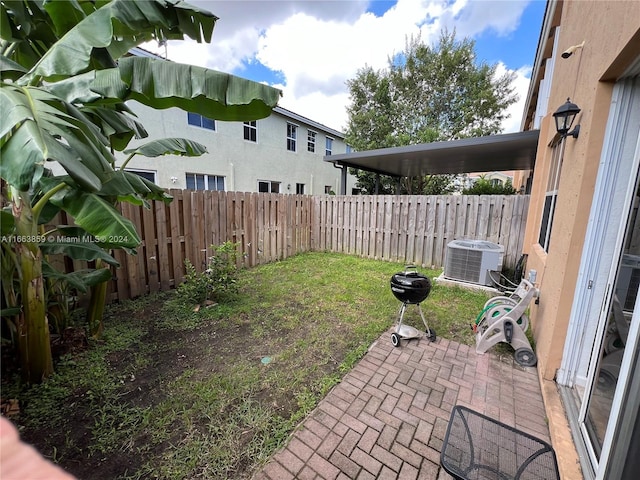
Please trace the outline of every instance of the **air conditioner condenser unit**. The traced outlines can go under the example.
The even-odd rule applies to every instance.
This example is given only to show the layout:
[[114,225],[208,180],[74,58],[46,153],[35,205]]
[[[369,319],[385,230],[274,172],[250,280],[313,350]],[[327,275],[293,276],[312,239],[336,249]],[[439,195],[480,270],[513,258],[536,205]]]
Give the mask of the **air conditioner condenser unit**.
[[[487,286],[496,286],[489,272],[501,272],[504,252],[504,247],[498,244],[481,240],[455,240],[448,243],[445,258],[444,277],[448,279],[462,281]],[[493,278],[499,279],[499,274],[493,274]]]

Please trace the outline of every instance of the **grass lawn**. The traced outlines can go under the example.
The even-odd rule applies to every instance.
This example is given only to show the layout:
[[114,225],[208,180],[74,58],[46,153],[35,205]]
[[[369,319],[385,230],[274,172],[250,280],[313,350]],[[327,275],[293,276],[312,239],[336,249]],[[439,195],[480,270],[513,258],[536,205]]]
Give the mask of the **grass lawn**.
[[[79,478],[105,479],[122,478],[249,478],[286,440],[289,434],[366,351],[373,341],[394,325],[400,304],[390,292],[389,278],[404,265],[329,253],[310,253],[240,272],[240,294],[230,301],[195,311],[192,305],[183,304],[174,292],[148,296],[108,308],[103,340],[91,342],[87,350],[60,358],[53,379],[30,389],[22,389],[15,379],[3,375],[2,398],[19,398],[22,413],[13,421],[20,425],[23,438]],[[423,306],[426,319],[439,336],[470,345],[474,342],[470,326],[488,298],[485,294],[436,284]],[[411,306],[404,317],[408,324],[424,329],[416,308]],[[441,272],[419,270],[432,278]]]

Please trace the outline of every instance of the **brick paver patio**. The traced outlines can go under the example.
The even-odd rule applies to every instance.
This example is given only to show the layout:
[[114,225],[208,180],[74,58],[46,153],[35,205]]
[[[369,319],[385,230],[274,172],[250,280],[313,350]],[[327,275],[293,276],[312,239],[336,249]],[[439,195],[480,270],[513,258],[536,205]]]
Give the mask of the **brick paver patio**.
[[517,366],[510,355],[500,357],[493,353],[477,355],[474,348],[439,338],[434,344],[425,339],[403,342],[399,349],[392,346],[389,331],[380,337],[356,366],[327,396],[291,436],[287,445],[272,457],[268,464],[254,476],[254,480],[315,479],[451,479],[440,466],[439,457],[451,409],[456,404],[464,405],[549,442],[549,433],[536,369]]

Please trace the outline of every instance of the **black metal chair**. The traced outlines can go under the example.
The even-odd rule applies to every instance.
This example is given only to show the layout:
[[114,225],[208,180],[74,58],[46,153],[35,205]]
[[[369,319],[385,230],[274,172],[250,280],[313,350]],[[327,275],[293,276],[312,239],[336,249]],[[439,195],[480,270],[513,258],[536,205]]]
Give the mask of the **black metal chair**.
[[509,479],[552,480],[560,478],[555,453],[551,445],[533,436],[463,406],[457,405],[452,410],[441,453],[441,465],[453,477],[460,480],[475,480],[486,479],[505,480]]

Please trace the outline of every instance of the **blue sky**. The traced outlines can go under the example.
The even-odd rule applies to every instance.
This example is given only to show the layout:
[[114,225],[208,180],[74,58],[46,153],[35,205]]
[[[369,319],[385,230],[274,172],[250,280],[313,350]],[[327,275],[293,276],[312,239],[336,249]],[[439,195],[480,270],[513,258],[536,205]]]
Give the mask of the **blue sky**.
[[349,102],[346,80],[354,77],[358,69],[368,65],[377,68],[384,68],[390,55],[402,50],[407,36],[418,35],[428,44],[436,41],[442,29],[455,30],[459,37],[469,37],[475,40],[478,60],[499,65],[499,72],[511,71],[515,76],[514,86],[522,99],[508,111],[512,117],[503,124],[504,132],[519,130],[520,120],[540,32],[546,2],[541,0],[405,0],[383,1],[350,0],[189,0],[219,16],[210,46],[186,42],[169,42],[168,57],[176,61],[204,66],[275,86],[283,90],[282,106],[334,129],[343,130],[347,119],[346,108]]
[[490,30],[482,33],[474,38],[478,57],[490,63],[501,61],[508,67],[512,69],[517,69],[526,64],[533,65],[543,19],[546,2],[542,1],[533,1],[528,4],[523,13],[517,28],[512,33],[502,36]]

